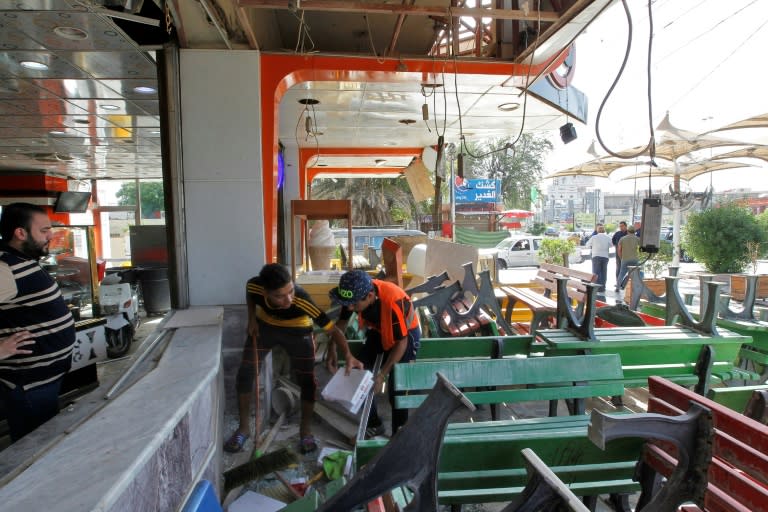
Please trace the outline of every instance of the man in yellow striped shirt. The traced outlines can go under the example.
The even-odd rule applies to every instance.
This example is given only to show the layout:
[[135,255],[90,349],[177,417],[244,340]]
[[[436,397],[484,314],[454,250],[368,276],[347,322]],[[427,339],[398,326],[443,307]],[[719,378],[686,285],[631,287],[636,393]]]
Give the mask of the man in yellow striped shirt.
[[258,275],[249,280],[246,287],[246,296],[248,312],[248,337],[244,347],[242,360],[236,379],[238,397],[239,427],[225,443],[224,449],[229,452],[241,451],[250,431],[250,405],[253,389],[264,360],[274,346],[281,345],[291,358],[291,366],[301,390],[300,450],[305,454],[318,448],[311,432],[311,422],[317,390],[317,383],[314,372],[315,346],[313,335],[313,323],[327,332],[333,341],[333,346],[342,351],[347,362],[346,368],[347,374],[351,368],[363,368],[363,364],[351,355],[346,338],[322,310],[317,306],[306,291],[293,283],[289,271],[280,264],[272,263],[264,266]]

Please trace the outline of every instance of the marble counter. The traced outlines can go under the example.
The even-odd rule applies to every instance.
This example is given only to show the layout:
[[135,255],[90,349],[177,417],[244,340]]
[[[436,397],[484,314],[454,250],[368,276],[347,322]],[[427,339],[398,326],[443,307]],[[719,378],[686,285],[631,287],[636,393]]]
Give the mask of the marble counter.
[[1,510],[31,510],[65,512],[102,511],[176,511],[183,504],[195,483],[204,477],[218,485],[221,461],[221,423],[223,411],[223,386],[221,354],[222,324],[177,328],[157,367],[109,402],[106,406],[61,439],[27,468],[0,489]]

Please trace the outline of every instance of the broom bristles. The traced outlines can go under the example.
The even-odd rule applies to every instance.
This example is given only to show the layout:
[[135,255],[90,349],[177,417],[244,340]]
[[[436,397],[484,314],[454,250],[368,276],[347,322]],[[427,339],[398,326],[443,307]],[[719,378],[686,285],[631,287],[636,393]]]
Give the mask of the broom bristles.
[[298,457],[296,453],[286,448],[282,448],[273,452],[265,454],[257,459],[254,459],[226,471],[223,476],[225,480],[224,487],[226,492],[232,489],[263,477],[273,472],[298,463]]

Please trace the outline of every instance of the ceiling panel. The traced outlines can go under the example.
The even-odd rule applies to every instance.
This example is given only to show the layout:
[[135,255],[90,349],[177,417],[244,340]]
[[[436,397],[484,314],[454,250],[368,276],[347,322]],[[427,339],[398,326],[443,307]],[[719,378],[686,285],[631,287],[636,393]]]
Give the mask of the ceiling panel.
[[[161,177],[160,112],[155,54],[167,39],[164,14],[155,0],[131,3],[126,9],[109,10],[101,0],[0,0],[0,169],[39,169],[79,179],[91,177]],[[503,86],[510,76],[481,74],[456,76],[442,73],[446,63],[434,57],[431,73],[399,71],[390,74],[388,82],[370,82],[363,72],[354,81],[310,82],[297,85],[285,93],[279,112],[279,134],[282,140],[297,140],[301,147],[369,147],[423,146],[435,144],[439,130],[449,140],[459,140],[459,111],[465,135],[475,137],[513,135],[519,130],[521,110],[502,114],[499,104],[516,100],[518,89]],[[246,18],[254,20],[253,28],[268,24],[275,34],[258,41],[263,31],[255,30],[256,40],[265,49],[294,51],[298,46],[309,52],[314,44],[324,51],[363,57],[381,56],[392,42],[398,15],[309,11],[291,12],[281,6],[276,9],[245,9]],[[173,2],[173,22],[183,48],[248,48],[237,13],[238,0],[215,0],[224,21],[221,34],[197,1]],[[440,17],[406,16],[391,55],[427,58],[441,24]],[[555,107],[529,97],[525,130],[557,129],[565,117]],[[579,9],[608,0],[564,0],[563,10]],[[414,6],[449,6],[451,0],[415,0]],[[45,63],[48,70],[29,70],[20,65],[24,60]],[[321,103],[308,109],[297,101],[303,98],[315,98]],[[422,104],[429,104],[429,126],[422,119]],[[339,165],[363,165],[358,160],[350,160]],[[438,88],[422,87],[423,83],[442,84]],[[399,124],[402,119],[414,119],[413,125]],[[312,118],[309,135],[305,119],[308,115]],[[159,27],[144,23],[159,20]],[[477,68],[487,72],[487,62]]]

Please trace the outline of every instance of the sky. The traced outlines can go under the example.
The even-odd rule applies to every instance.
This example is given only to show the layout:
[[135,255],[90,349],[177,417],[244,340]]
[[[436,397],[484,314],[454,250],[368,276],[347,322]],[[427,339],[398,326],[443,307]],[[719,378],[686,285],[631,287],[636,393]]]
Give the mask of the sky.
[[[768,19],[765,0],[656,0],[651,2],[654,28],[651,74],[651,103],[653,126],[658,126],[668,111],[672,124],[677,128],[700,134],[749,117],[768,113],[768,70],[764,53],[768,47]],[[556,139],[555,149],[546,163],[547,173],[567,168],[594,159],[586,150],[597,138],[595,124],[598,111],[621,66],[627,43],[628,25],[623,5],[619,1],[596,20],[576,41],[576,70],[571,83],[589,97],[589,121],[587,126],[577,124],[578,139],[567,145]],[[630,56],[622,76],[603,107],[599,128],[600,138],[612,152],[621,152],[647,143],[650,138],[648,103],[647,59],[649,27],[647,3],[629,0],[633,31]],[[768,164],[759,160],[741,160],[759,167],[709,173],[690,181],[693,191],[703,191],[711,183],[716,191],[745,187],[768,191]],[[619,170],[609,179],[596,178],[595,185],[609,192],[632,192],[634,181],[617,181],[621,177],[637,172],[634,166]],[[750,143],[768,144],[768,127],[756,129],[720,132],[717,136]],[[705,150],[694,155],[697,160],[704,160],[715,154],[737,149],[731,147],[717,150]],[[653,181],[654,188],[670,182],[668,178]],[[609,154],[596,142],[600,156]],[[647,177],[637,187],[647,187]]]

